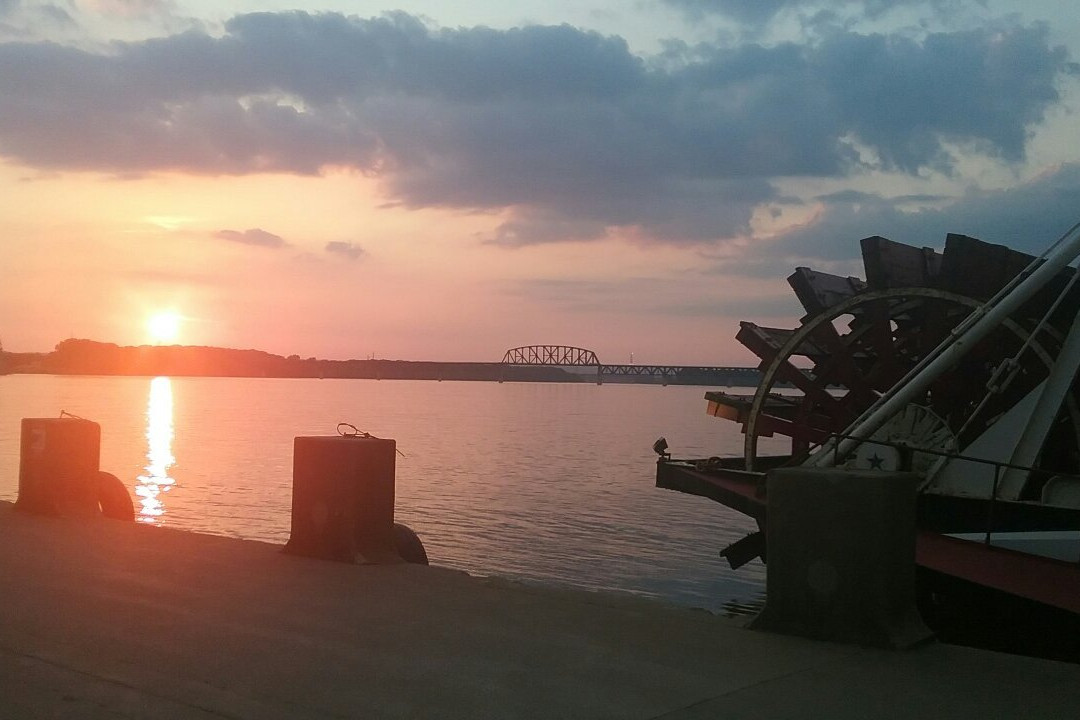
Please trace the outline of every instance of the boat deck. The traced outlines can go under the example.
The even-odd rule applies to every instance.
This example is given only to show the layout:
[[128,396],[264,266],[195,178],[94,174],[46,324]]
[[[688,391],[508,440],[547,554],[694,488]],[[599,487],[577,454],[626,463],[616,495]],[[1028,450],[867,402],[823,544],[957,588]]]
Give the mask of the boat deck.
[[[1080,564],[1036,556],[969,540],[961,540],[928,530],[920,530],[916,539],[916,562],[920,567],[1018,597],[1080,615]],[[762,522],[767,515],[767,501],[761,475],[733,470],[698,470],[693,465],[676,462],[659,462],[657,468],[656,486],[712,499]]]

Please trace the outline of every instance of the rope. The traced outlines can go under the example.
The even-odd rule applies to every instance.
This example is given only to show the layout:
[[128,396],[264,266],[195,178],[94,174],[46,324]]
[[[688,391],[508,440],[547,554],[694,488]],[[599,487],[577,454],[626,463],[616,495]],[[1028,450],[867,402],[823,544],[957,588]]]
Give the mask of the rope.
[[380,439],[369,433],[360,430],[355,426],[349,423],[343,422],[338,422],[337,429],[338,434],[344,437],[356,437],[361,438]]
[[[356,426],[346,422],[339,422],[337,425],[337,431],[340,436],[353,438],[368,439],[382,439],[365,431],[359,430]],[[395,452],[403,457],[407,457],[402,451],[395,446]]]

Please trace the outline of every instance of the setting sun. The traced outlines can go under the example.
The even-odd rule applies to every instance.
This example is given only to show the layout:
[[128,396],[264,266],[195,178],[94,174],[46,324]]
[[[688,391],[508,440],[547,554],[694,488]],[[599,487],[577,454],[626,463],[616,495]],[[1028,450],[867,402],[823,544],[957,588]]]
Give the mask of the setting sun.
[[147,328],[151,341],[158,344],[173,344],[178,341],[181,321],[181,317],[176,311],[163,311],[150,316],[147,322]]

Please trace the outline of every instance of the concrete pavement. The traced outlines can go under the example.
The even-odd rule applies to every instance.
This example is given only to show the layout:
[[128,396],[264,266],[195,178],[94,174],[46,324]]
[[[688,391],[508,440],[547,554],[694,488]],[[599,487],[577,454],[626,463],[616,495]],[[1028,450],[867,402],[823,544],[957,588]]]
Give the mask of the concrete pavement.
[[353,566],[284,555],[278,546],[104,520],[65,520],[25,515],[0,502],[0,718],[673,718],[1073,718],[1080,712],[1080,666],[934,644],[899,654],[749,631],[728,620],[639,598],[527,586],[424,566]]

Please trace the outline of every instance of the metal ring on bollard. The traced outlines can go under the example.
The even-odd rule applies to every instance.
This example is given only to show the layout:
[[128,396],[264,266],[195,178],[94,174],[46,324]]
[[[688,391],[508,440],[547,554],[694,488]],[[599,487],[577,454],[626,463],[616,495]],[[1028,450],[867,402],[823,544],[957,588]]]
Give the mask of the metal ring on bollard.
[[103,515],[108,518],[126,521],[134,521],[134,508],[132,500],[124,483],[116,476],[105,471],[99,471],[97,475],[97,497]]
[[429,563],[425,548],[417,534],[406,525],[399,523],[393,523],[393,534],[394,548],[398,555],[408,563],[428,565]]

